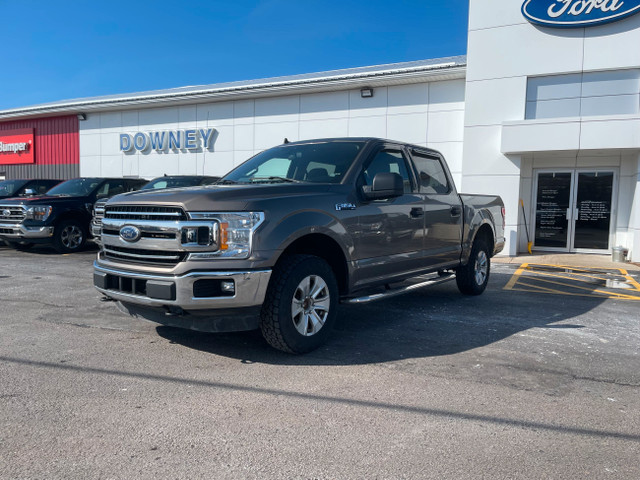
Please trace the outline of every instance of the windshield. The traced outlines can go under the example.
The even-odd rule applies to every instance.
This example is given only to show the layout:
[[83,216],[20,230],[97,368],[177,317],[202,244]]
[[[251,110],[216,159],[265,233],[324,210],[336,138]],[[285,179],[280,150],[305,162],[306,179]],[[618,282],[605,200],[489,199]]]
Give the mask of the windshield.
[[105,180],[100,178],[76,178],[64,182],[56,186],[47,192],[48,195],[71,196],[88,196],[96,190],[96,188]]
[[0,196],[13,196],[23,185],[27,182],[23,180],[7,180],[0,182]]
[[148,183],[141,187],[141,190],[172,188],[186,187],[199,185],[203,179],[202,177],[190,177],[162,177],[152,180]]
[[223,178],[220,183],[268,183],[291,182],[330,183],[336,184],[340,182],[351,165],[364,146],[364,142],[348,141],[334,142],[284,145],[269,149],[255,156],[232,171]]

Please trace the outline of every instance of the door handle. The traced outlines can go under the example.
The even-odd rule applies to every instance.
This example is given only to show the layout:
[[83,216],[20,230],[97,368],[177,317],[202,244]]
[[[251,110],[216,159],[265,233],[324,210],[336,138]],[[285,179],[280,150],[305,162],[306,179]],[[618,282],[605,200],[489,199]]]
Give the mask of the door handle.
[[462,208],[459,206],[452,206],[450,210],[450,213],[452,217],[456,217],[460,216],[462,212]]
[[421,208],[412,208],[410,214],[411,217],[414,218],[418,218],[423,216],[424,214],[424,210]]

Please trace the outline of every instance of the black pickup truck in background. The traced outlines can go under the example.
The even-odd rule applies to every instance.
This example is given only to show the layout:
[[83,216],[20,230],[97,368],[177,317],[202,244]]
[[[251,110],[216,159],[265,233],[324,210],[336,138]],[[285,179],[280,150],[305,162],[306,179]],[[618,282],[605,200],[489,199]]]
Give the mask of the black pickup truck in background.
[[14,248],[25,249],[35,244],[51,244],[59,253],[69,253],[80,250],[84,245],[88,237],[94,202],[99,199],[138,189],[148,181],[143,179],[113,178],[75,178],[59,184],[51,189],[46,194],[29,197],[0,200],[0,238]]
[[458,194],[442,154],[425,147],[372,138],[341,138],[289,143],[261,152],[229,173],[215,185],[122,194],[106,202],[102,224],[102,247],[94,266],[94,286],[124,312],[163,324],[202,331],[228,331],[260,328],[265,339],[275,348],[292,353],[305,353],[320,346],[332,331],[339,302],[362,304],[455,278],[462,294],[477,295],[483,292],[490,277],[490,258],[504,247],[504,205],[499,196]]
[[0,200],[8,198],[29,196],[43,194],[53,187],[61,182],[63,180],[51,179],[14,179],[8,180],[0,181]]

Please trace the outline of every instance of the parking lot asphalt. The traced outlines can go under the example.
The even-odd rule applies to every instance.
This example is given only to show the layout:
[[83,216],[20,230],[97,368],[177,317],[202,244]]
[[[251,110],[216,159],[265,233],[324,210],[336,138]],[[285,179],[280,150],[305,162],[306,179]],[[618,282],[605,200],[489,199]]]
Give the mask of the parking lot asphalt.
[[326,346],[302,357],[271,350],[258,333],[206,334],[164,327],[122,315],[111,302],[103,302],[92,286],[92,265],[95,249],[63,257],[44,247],[22,252],[2,247],[0,251],[0,478],[306,478],[349,479],[479,478],[640,479],[640,302],[633,298],[640,272],[584,271],[561,267],[529,268],[520,263],[494,263],[488,290],[480,297],[464,297],[452,282],[373,304],[340,307],[338,328]]

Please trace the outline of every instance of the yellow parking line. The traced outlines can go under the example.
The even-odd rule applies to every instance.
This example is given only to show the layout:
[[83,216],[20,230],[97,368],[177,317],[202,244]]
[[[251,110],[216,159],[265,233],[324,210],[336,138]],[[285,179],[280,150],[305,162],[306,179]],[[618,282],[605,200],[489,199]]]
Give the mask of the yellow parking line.
[[629,295],[615,292],[610,292],[597,289],[591,289],[575,285],[568,284],[561,282],[555,282],[551,280],[545,280],[537,279],[538,281],[564,286],[575,289],[584,290],[591,292],[598,293],[609,296],[613,296],[623,298],[636,300],[640,300],[640,296]]
[[517,286],[523,285],[535,289],[531,290],[517,288],[513,290],[520,291],[540,292],[571,296],[578,296],[596,298],[604,298],[624,300],[631,300],[640,301],[640,297],[625,295],[612,292],[606,292],[598,290],[592,291],[601,295],[597,295],[593,293],[573,293],[544,287],[537,285],[533,285],[520,281]]
[[509,281],[502,289],[509,290],[513,289],[513,287],[517,282],[519,278],[526,269],[529,264],[525,263],[518,268]]
[[[523,263],[516,271],[502,289],[535,292],[540,292],[573,296],[586,296],[600,298],[604,297],[613,299],[630,300],[640,301],[640,296],[637,296],[583,287],[572,284],[550,280],[544,277],[549,277],[584,283],[588,282],[585,278],[595,279],[601,281],[605,281],[609,279],[601,277],[612,275],[606,272],[616,272],[615,276],[623,277],[631,285],[635,287],[635,291],[640,291],[640,284],[624,269],[601,269],[600,276],[594,274],[593,270],[586,267],[582,267],[546,264],[537,264]],[[588,291],[590,294],[580,293],[572,293],[565,291],[531,284],[523,281],[523,273],[526,271],[530,272],[535,275],[527,277],[536,281],[549,284],[558,285],[569,288]],[[585,273],[575,273],[571,276],[549,272],[536,270],[535,267],[548,267],[569,269],[575,271],[581,271]],[[534,289],[532,290],[521,288],[523,286]]]
[[[537,274],[541,277],[551,277],[558,278],[575,281],[585,283],[587,283],[587,280],[555,274],[547,272],[533,272]],[[592,278],[594,279],[606,281],[607,279],[602,278],[593,276],[589,276],[588,278]],[[620,275],[620,277],[626,278],[628,281],[631,277],[627,276]],[[636,282],[631,279],[632,283],[639,286]],[[636,288],[635,290],[640,291],[640,288]]]
[[640,283],[637,282],[627,271],[628,270],[620,269],[621,272],[623,272],[623,276],[632,284],[636,287],[636,289],[640,291]]

